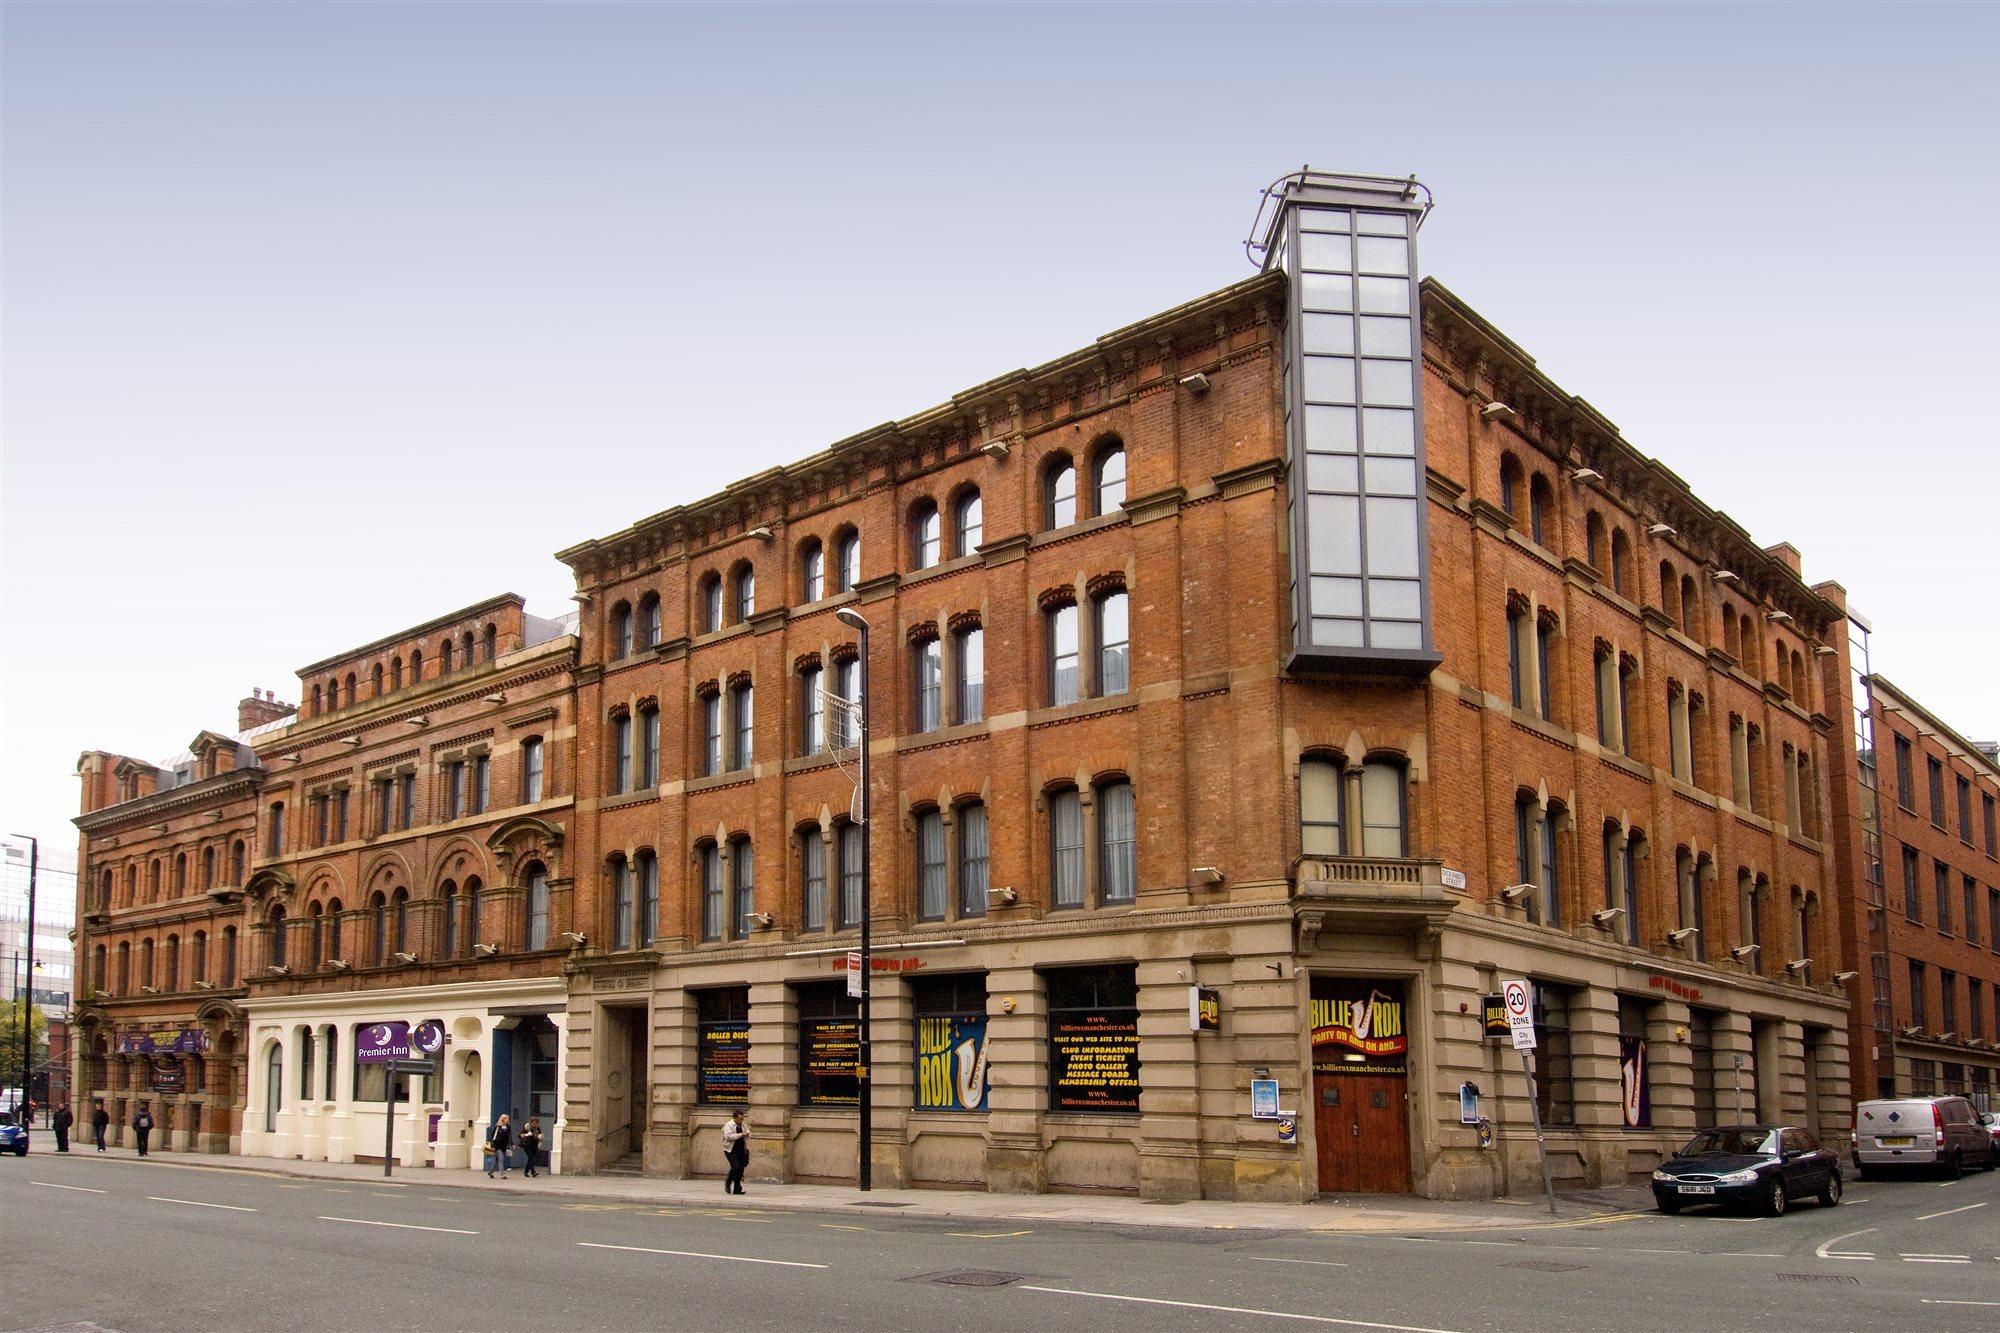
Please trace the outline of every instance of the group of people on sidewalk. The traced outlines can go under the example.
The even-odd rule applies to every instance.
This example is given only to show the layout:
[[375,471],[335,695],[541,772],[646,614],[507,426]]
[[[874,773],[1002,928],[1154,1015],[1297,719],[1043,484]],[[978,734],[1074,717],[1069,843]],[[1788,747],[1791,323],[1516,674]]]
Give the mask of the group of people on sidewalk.
[[[68,1153],[70,1134],[77,1120],[67,1101],[59,1104],[50,1121],[56,1140],[58,1153]],[[149,1156],[150,1137],[155,1123],[148,1103],[141,1102],[132,1122],[138,1156]],[[110,1117],[101,1098],[93,1101],[90,1125],[97,1153],[106,1153]]]
[[518,1142],[524,1158],[524,1177],[533,1178],[542,1173],[537,1170],[544,1136],[537,1116],[531,1116],[518,1133],[513,1129],[510,1116],[504,1112],[498,1117],[484,1146],[486,1175],[495,1178],[497,1168],[499,1178],[506,1178],[512,1161],[512,1151]]

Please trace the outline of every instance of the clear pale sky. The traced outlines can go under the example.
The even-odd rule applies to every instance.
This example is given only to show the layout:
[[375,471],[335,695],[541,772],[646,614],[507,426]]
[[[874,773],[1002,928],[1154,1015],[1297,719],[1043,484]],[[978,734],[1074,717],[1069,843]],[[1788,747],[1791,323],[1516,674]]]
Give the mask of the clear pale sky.
[[233,728],[235,701],[256,685],[295,700],[299,665],[505,589],[560,614],[572,585],[550,554],[1248,275],[1241,249],[1259,186],[1299,164],[1420,175],[1437,194],[1422,263],[1761,542],[1794,541],[1811,580],[1837,578],[1875,625],[1875,666],[1977,739],[2000,735],[1995,384],[2000,351],[1998,10],[1990,6],[831,7],[707,9],[659,4],[8,4],[5,9],[4,566],[0,566],[0,831],[38,832],[65,863],[74,856],[75,756],[92,747],[163,759],[204,727]]

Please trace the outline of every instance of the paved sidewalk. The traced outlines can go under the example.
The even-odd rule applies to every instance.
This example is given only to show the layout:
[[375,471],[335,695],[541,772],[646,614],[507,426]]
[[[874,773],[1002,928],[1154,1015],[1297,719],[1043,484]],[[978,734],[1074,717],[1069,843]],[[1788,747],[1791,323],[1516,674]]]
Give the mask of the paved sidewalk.
[[[1469,1230],[1517,1231],[1614,1223],[1651,1209],[1650,1193],[1641,1189],[1582,1191],[1558,1195],[1558,1213],[1552,1218],[1541,1196],[1454,1202],[1385,1195],[1342,1196],[1302,1205],[1197,1200],[1182,1202],[1151,1201],[1123,1195],[1079,1194],[1026,1195],[925,1189],[876,1189],[866,1194],[851,1186],[748,1183],[749,1192],[739,1200],[722,1195],[720,1180],[687,1180],[615,1175],[486,1178],[481,1172],[398,1167],[386,1183],[379,1166],[175,1152],[151,1154],[145,1161],[162,1168],[253,1171],[292,1178],[560,1196],[581,1206],[706,1208],[805,1211],[940,1218],[991,1224],[1030,1222],[1149,1227],[1371,1233],[1412,1233]],[[113,1148],[108,1153],[72,1152],[75,1160],[136,1160],[133,1150]]]

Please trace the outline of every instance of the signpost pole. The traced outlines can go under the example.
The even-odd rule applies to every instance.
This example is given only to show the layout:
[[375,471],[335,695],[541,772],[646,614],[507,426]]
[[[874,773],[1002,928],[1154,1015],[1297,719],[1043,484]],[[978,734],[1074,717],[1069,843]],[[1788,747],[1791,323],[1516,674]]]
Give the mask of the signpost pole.
[[1533,1121],[1549,1210],[1553,1216],[1557,1211],[1556,1200],[1554,1195],[1543,1125],[1540,1116],[1535,1077],[1531,1067],[1527,1049],[1520,1049],[1520,1054]]
[[383,1168],[385,1178],[392,1176],[394,1144],[394,1128],[397,1100],[397,1082],[399,1076],[393,1063],[387,1069],[387,1099],[385,1105],[385,1146]]
[[1545,1131],[1540,1115],[1535,1077],[1528,1054],[1539,1045],[1534,1025],[1531,987],[1524,978],[1510,978],[1503,981],[1503,1004],[1509,1024],[1513,1043],[1521,1059],[1549,1209],[1553,1216],[1557,1210],[1547,1152]]
[[859,654],[858,671],[858,764],[860,795],[859,823],[862,827],[860,929],[861,982],[858,1009],[859,1025],[856,1068],[858,1100],[858,1188],[864,1192],[872,1190],[872,1075],[871,1008],[872,966],[871,854],[872,834],[870,776],[870,628],[866,619],[850,606],[836,613],[839,619],[857,630]]

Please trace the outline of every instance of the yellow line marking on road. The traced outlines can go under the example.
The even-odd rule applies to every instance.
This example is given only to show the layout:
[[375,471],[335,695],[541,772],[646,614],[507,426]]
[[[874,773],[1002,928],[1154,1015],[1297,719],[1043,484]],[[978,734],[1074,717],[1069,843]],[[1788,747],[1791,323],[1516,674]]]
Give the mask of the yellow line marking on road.
[[869,1231],[871,1228],[855,1225],[843,1224],[830,1224],[822,1223],[818,1226],[829,1229],[840,1229],[854,1231]]
[[994,1233],[944,1233],[950,1237],[983,1239],[1010,1238],[1034,1234],[1031,1230],[1018,1230],[1013,1231]]

